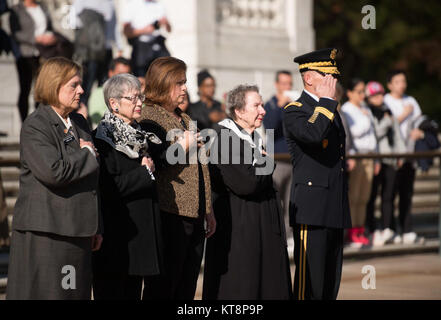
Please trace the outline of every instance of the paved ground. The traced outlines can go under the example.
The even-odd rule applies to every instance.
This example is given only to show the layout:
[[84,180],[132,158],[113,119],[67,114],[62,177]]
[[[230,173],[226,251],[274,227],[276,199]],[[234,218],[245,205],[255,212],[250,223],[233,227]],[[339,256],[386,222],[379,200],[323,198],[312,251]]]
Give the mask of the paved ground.
[[[436,300],[441,299],[441,257],[436,253],[430,253],[426,254],[419,254],[372,258],[363,260],[351,260],[345,259],[343,267],[343,275],[338,299],[345,300],[401,300],[418,299]],[[375,285],[376,289],[363,289],[362,285],[362,281],[366,274],[362,274],[362,267],[369,264],[375,268],[376,278]],[[196,296],[197,300],[201,299],[202,278],[200,277],[198,281],[198,288]],[[291,271],[294,274],[295,267],[293,265]]]
[[[425,254],[418,254],[384,257],[379,257],[362,260],[344,260],[342,281],[338,298],[342,300],[409,300],[414,299],[437,300],[441,300],[441,257],[436,253],[429,253]],[[366,265],[374,266],[376,274],[375,289],[369,289],[367,290],[362,288],[362,281],[366,274],[362,274],[362,268]],[[201,295],[202,277],[200,276],[198,282],[198,287],[196,295],[196,300],[201,300]],[[0,300],[5,299],[5,293],[0,293]],[[294,274],[294,265],[292,268],[292,274]]]
[[[391,257],[375,258],[362,261],[345,261],[343,272],[342,283],[339,298],[343,300],[349,299],[378,300],[388,299],[395,300],[419,299],[436,300],[441,299],[441,256],[435,253],[429,254],[408,255]],[[361,272],[364,265],[371,265],[375,267],[376,275],[376,290],[367,290],[363,289],[361,283],[364,276]]]

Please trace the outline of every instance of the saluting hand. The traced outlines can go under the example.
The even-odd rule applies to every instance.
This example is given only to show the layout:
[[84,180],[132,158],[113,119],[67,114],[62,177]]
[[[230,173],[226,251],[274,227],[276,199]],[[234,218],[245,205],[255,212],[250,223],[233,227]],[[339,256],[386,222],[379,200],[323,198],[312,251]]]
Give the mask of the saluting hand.
[[324,97],[331,98],[335,97],[336,91],[336,87],[337,79],[333,78],[332,75],[327,74],[322,80],[320,84],[316,86],[316,92],[319,98]]

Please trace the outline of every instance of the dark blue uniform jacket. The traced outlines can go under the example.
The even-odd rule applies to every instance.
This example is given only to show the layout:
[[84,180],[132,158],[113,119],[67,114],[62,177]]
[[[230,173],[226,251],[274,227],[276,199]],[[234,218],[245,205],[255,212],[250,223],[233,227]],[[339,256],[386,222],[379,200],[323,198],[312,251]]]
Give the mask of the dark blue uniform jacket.
[[345,131],[339,114],[337,110],[337,102],[331,99],[321,98],[318,102],[304,91],[299,99],[284,108],[284,121],[285,135],[291,157],[293,168],[293,174],[290,203],[290,225],[303,224],[335,228],[351,228],[351,223],[348,196],[348,189],[345,154]]

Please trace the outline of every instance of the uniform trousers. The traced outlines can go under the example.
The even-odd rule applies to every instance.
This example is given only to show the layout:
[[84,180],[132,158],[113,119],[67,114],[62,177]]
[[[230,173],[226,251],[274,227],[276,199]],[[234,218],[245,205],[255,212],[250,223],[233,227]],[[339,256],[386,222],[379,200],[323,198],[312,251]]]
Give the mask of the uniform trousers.
[[295,300],[336,300],[338,293],[341,279],[343,256],[343,241],[344,229],[299,224],[295,224],[293,228],[294,240],[294,260],[296,265],[293,296]]

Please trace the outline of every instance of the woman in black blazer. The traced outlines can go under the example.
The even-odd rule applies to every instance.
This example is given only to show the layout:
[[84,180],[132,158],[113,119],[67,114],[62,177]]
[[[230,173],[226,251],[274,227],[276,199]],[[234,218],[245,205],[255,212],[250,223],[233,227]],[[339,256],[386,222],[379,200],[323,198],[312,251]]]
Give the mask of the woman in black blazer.
[[140,114],[144,97],[141,93],[141,85],[137,78],[129,74],[118,74],[106,81],[103,88],[105,101],[109,109],[105,114],[94,133],[94,140],[100,156],[101,165],[100,176],[100,201],[103,218],[105,238],[101,250],[95,253],[93,259],[94,278],[93,283],[95,299],[140,299],[143,279],[147,287],[147,276],[159,274],[161,269],[160,219],[156,191],[153,162],[148,154],[148,141],[157,144],[162,143],[155,135],[142,131],[136,121]]

